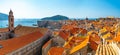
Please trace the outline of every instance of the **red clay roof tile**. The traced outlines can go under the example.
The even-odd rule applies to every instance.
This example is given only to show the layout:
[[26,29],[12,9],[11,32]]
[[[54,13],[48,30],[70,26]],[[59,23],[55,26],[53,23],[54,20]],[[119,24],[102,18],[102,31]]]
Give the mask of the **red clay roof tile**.
[[0,32],[8,32],[10,30],[7,28],[0,28]]
[[48,51],[48,55],[62,55],[64,51],[64,48],[62,47],[53,47]]
[[4,47],[0,49],[0,55],[3,55],[11,52],[23,47],[24,46],[42,37],[43,36],[41,32],[39,31],[38,31],[25,35],[11,39],[0,41],[0,45],[2,45]]

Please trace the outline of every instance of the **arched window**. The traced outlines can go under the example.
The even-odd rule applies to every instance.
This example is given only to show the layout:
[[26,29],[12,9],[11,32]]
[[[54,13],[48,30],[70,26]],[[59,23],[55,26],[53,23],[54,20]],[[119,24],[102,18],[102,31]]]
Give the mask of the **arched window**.
[[11,27],[13,27],[13,23],[12,22]]
[[11,18],[11,22],[13,22],[13,18]]

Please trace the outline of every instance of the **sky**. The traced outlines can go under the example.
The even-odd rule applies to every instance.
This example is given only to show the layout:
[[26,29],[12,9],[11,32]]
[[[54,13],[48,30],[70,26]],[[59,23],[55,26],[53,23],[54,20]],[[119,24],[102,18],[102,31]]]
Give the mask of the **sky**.
[[14,12],[14,17],[17,18],[39,18],[48,17],[56,15],[62,15],[72,18],[83,18],[87,17],[90,18],[88,17],[93,18],[104,17],[111,16],[120,17],[120,0],[0,0],[0,11],[1,13],[5,13],[8,14],[10,9]]

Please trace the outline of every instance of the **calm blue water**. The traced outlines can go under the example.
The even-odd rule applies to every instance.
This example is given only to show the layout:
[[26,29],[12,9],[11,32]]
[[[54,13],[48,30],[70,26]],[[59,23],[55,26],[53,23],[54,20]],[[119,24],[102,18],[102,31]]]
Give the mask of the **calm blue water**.
[[[20,24],[20,25],[27,26],[33,26],[33,24],[37,25],[37,21],[41,19],[15,19],[14,21],[15,25],[14,23],[15,27]],[[3,28],[8,27],[8,20],[0,20],[0,28]],[[93,20],[97,18],[91,18],[88,20]],[[83,20],[83,18],[80,18],[80,20]],[[72,20],[72,19],[71,18],[71,20]],[[74,19],[73,18],[73,20],[74,20]]]
[[[16,19],[14,20],[15,24],[14,23],[15,27],[20,24],[24,26],[33,26],[33,24],[37,24],[37,21],[41,19]],[[0,28],[3,28],[8,27],[8,20],[3,20],[1,21],[0,19]]]

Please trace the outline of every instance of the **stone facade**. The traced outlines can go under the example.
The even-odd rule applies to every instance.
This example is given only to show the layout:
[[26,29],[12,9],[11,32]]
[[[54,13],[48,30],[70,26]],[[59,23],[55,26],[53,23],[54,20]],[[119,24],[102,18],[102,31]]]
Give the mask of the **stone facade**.
[[0,40],[5,40],[9,38],[9,32],[4,32],[6,33],[0,33]]
[[12,10],[10,10],[8,18],[9,20],[9,31],[13,31],[14,29],[14,18]]
[[[14,32],[13,34],[14,30],[14,18],[12,10],[10,10],[8,18],[9,24],[8,22],[9,26],[7,29],[10,29],[8,31],[4,32],[0,32],[0,40],[5,40],[10,38],[11,37],[11,38],[14,37]],[[4,31],[4,30],[3,29],[3,31]],[[11,34],[12,34],[13,35],[11,35]]]
[[53,44],[49,43],[45,48],[42,48],[42,55],[47,55],[47,53],[52,46],[51,45]]
[[65,42],[65,41],[62,37],[58,36],[53,38],[52,39],[52,46],[56,46],[63,47],[63,46]]
[[53,30],[58,29],[60,29],[62,26],[63,25],[67,22],[65,21],[38,21],[37,23],[39,27],[41,27],[48,28]]

